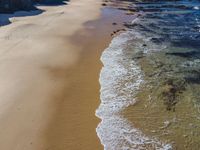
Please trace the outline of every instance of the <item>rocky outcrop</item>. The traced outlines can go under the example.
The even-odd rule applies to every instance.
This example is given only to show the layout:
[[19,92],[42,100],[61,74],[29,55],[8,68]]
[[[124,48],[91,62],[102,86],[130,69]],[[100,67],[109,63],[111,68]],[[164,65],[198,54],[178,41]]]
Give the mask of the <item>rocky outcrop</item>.
[[0,13],[11,13],[15,11],[22,10],[27,10],[25,11],[35,9],[34,5],[32,4],[37,3],[38,3],[50,5],[57,5],[64,4],[64,1],[69,1],[67,0],[0,0]]
[[33,0],[0,0],[0,12],[7,13],[13,12],[19,10],[30,10],[34,8],[33,5]]
[[57,5],[64,4],[64,1],[69,1],[67,0],[34,0],[34,2],[41,3],[42,4],[53,5]]

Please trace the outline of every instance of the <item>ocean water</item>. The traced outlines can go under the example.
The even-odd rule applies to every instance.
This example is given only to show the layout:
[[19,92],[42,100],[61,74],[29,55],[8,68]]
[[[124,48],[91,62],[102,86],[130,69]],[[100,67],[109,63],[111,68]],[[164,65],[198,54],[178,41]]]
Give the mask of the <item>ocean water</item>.
[[[161,0],[156,0],[152,1],[148,0],[129,1],[124,1],[127,5],[114,8],[124,10],[129,15],[133,15],[134,20],[124,23],[128,30],[114,38],[109,46],[102,54],[101,59],[103,66],[99,79],[101,87],[100,94],[101,103],[95,114],[102,120],[96,130],[101,142],[104,146],[105,150],[152,150],[156,149],[167,150],[172,149],[185,150],[198,150],[200,146],[200,1],[190,0],[169,1]],[[117,3],[120,1],[112,1],[112,3]]]

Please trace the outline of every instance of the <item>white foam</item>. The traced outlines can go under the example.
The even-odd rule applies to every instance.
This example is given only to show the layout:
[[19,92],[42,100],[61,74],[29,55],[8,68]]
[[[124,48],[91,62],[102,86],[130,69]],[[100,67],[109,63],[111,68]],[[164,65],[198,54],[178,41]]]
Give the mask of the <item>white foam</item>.
[[129,50],[128,55],[127,54],[127,45],[130,39],[136,38],[138,35],[134,35],[130,32],[126,32],[121,34],[113,39],[110,45],[103,53],[101,57],[101,60],[104,66],[103,67],[100,74],[100,79],[99,79],[101,87],[100,94],[101,103],[99,107],[96,111],[96,115],[102,120],[98,126],[96,130],[101,142],[104,146],[104,150],[132,150],[149,149],[149,147],[157,149],[162,149],[167,150],[171,149],[171,145],[163,143],[156,139],[145,136],[142,132],[135,128],[124,118],[120,114],[121,111],[128,106],[134,104],[136,100],[134,97],[139,89],[143,81],[143,75],[141,70],[136,61],[133,60],[130,56],[133,50]]
[[193,7],[195,10],[199,10],[200,9],[199,6],[195,6]]
[[[200,27],[200,20],[197,18],[195,18],[197,26],[198,26],[199,29]],[[200,28],[199,31],[200,33]]]

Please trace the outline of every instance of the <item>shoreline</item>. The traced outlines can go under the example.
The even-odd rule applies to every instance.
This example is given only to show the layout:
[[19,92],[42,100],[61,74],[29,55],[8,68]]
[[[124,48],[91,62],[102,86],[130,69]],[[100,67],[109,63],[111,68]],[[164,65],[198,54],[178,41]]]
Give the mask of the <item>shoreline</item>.
[[[101,99],[102,103],[96,113],[102,120],[97,129],[97,132],[106,150],[127,149],[187,149],[191,148],[198,149],[199,145],[199,89],[199,59],[199,37],[199,29],[193,28],[199,25],[199,16],[198,7],[199,3],[193,3],[191,2],[185,3],[181,1],[176,3],[166,1],[161,4],[157,5],[157,2],[130,2],[130,7],[126,8],[122,7],[117,9],[122,9],[136,16],[131,23],[125,23],[125,26],[129,29],[129,33],[122,34],[113,39],[109,47],[103,53],[101,59],[104,65],[100,74],[101,94]],[[139,78],[142,75],[141,84]],[[183,8],[179,6],[183,4]]]
[[[70,111],[68,109],[63,109],[59,111],[56,115],[55,120],[53,120],[48,131],[52,131],[55,133],[51,135],[48,141],[52,141],[52,143],[56,141],[56,145],[60,145],[62,150],[62,145],[67,145],[70,143],[64,143],[67,141],[77,141],[72,143],[71,144],[72,149],[83,149],[87,150],[98,149],[103,149],[103,145],[97,146],[101,144],[96,132],[97,125],[100,123],[101,119],[95,115],[95,111],[99,106],[101,101],[99,97],[100,93],[99,74],[101,70],[102,66],[102,62],[100,60],[102,53],[108,46],[113,37],[112,34],[116,31],[123,28],[124,21],[118,16],[122,16],[123,14],[121,10],[115,10],[114,13],[112,8],[107,8],[103,7],[101,11],[101,15],[98,19],[86,22],[84,25],[84,28],[78,31],[72,36],[71,41],[76,45],[81,45],[81,58],[78,63],[76,67],[69,69],[72,83],[70,87],[73,87],[73,90],[67,90],[69,91],[73,91],[74,94],[70,93],[63,96],[67,99],[77,100],[84,97],[84,101],[79,104],[75,109],[69,107]],[[70,116],[79,116],[76,118],[81,118],[81,114],[86,113],[91,118],[95,117],[95,122],[91,121],[87,121],[86,117],[82,122],[81,125],[77,125],[73,122],[69,123],[67,117],[61,114],[65,114],[68,112],[73,112]],[[63,128],[67,129],[67,131],[72,132],[74,136],[72,137],[67,137],[66,134],[68,133],[61,133]],[[60,104],[65,108],[68,103],[64,101]],[[59,138],[60,134],[61,135],[69,140],[65,141]],[[80,95],[76,95],[77,91],[85,91],[80,93]],[[113,22],[118,22],[117,26],[113,26]],[[61,125],[58,129],[53,127]],[[72,101],[71,107],[74,103]],[[93,140],[97,138],[96,142]],[[83,130],[85,132],[79,132]],[[68,89],[69,87],[65,87]],[[76,74],[73,73],[76,72]],[[90,112],[87,111],[90,110]]]
[[13,149],[18,150],[26,149],[31,150],[57,149],[62,150],[68,149],[72,150],[81,149],[88,150],[99,149],[103,149],[96,132],[97,125],[102,121],[94,115],[101,102],[99,97],[100,93],[99,76],[102,65],[100,58],[102,53],[108,46],[114,36],[125,31],[124,22],[129,21],[132,16],[127,14],[122,10],[108,6],[103,7],[101,1],[87,0],[71,0],[68,5],[50,6],[39,6],[39,10],[45,10],[41,14],[34,16],[12,18],[13,23],[0,28],[0,39],[2,50],[0,53],[0,61],[2,61],[2,65],[0,65],[0,75],[3,80],[0,80],[0,96],[2,96],[0,116],[0,148],[7,150]]

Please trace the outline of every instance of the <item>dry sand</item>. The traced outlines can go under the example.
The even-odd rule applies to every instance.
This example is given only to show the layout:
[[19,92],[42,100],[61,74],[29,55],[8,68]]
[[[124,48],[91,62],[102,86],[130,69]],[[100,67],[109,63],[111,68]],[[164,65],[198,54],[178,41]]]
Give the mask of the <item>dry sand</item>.
[[[96,150],[103,149],[95,133],[95,129],[99,121],[95,116],[94,113],[99,104],[99,94],[98,75],[101,65],[99,61],[99,55],[110,39],[111,38],[103,38],[100,43],[94,39],[94,35],[87,35],[87,31],[84,30],[84,23],[88,21],[97,19],[100,14],[100,1],[90,0],[72,0],[69,5],[55,6],[38,6],[46,12],[39,15],[34,16],[11,18],[12,24],[0,28],[0,123],[0,150]],[[98,41],[103,37],[98,37]]]

